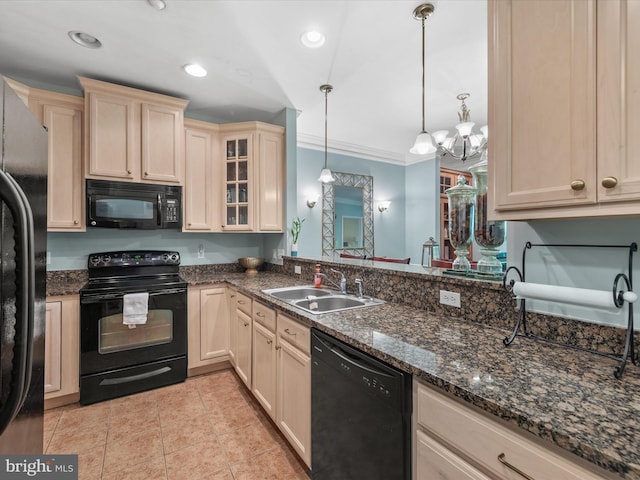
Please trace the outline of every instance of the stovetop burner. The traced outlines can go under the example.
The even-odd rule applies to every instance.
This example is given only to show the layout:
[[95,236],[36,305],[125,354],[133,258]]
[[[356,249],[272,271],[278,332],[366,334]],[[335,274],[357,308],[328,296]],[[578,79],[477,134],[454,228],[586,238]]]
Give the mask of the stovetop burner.
[[187,285],[179,276],[180,253],[173,251],[137,250],[123,251],[95,253],[89,254],[88,261],[89,282],[81,289],[81,293],[94,292],[123,292],[153,290],[164,288],[183,288]]

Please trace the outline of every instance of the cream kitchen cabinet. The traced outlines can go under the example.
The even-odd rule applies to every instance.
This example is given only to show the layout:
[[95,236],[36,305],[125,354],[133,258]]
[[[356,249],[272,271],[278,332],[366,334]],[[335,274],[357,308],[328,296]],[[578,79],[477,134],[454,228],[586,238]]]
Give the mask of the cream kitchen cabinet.
[[252,386],[252,302],[251,298],[233,289],[229,289],[230,307],[230,360],[240,378],[250,390]]
[[276,312],[258,302],[253,301],[253,322],[252,387],[252,393],[268,414],[275,422],[276,416],[276,335],[275,331],[276,325]]
[[114,179],[125,181],[155,183],[182,184],[184,176],[184,139],[183,112],[188,101],[168,96],[95,80],[83,77],[78,78],[85,91],[85,151],[86,173],[87,178]]
[[490,182],[489,208],[493,218],[517,220],[624,215],[640,214],[640,165],[633,156],[640,145],[636,132],[640,121],[630,114],[640,108],[640,60],[635,53],[640,47],[640,33],[635,27],[640,21],[640,9],[634,7],[638,3],[628,0],[563,0],[551,2],[544,0],[489,0],[489,124],[491,132],[489,156]]
[[414,380],[413,390],[414,400],[414,480],[428,480],[439,478],[454,480],[465,479],[486,480],[491,478],[516,480],[524,478],[578,480],[593,480],[613,477],[609,474],[594,467],[589,468],[579,465],[577,457],[575,462],[516,432],[504,424],[470,408],[426,385]]
[[283,152],[284,132],[282,127],[255,122],[220,125],[223,166],[222,221],[221,228],[226,231],[283,232],[283,204],[285,191],[284,178],[284,156]]
[[184,216],[183,231],[204,232],[221,231],[221,210],[220,203],[222,184],[221,180],[222,174],[221,162],[216,158],[215,153],[219,151],[219,125],[185,118],[185,171],[184,194]]
[[30,88],[29,93],[29,109],[48,130],[47,231],[86,231],[83,164],[82,160],[83,118],[84,100],[78,97]]
[[77,401],[79,397],[79,319],[80,307],[78,295],[47,297],[46,302],[44,387],[46,408],[52,408]]
[[277,320],[277,388],[276,411],[276,423],[291,445],[307,466],[311,466],[311,369],[310,346],[310,329],[295,321],[278,311]]
[[189,286],[188,291],[188,368],[190,374],[201,373],[215,369],[210,367],[218,365],[229,360],[229,341],[230,319],[227,298],[227,289],[223,286]]

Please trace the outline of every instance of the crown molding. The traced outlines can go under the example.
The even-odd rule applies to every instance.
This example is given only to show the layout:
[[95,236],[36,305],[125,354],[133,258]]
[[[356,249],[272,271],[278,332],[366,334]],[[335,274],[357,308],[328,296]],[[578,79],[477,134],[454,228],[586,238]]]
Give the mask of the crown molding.
[[[418,156],[387,151],[341,141],[328,140],[327,145],[327,151],[333,153],[386,163],[404,166],[422,161],[426,159]],[[315,150],[324,151],[324,137],[320,137],[302,133],[297,133],[297,147]]]

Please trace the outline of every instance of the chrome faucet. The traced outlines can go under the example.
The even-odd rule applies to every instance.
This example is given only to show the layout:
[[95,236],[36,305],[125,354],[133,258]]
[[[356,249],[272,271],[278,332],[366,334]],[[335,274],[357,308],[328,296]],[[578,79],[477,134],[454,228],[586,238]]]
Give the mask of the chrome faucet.
[[363,280],[359,278],[356,278],[354,282],[358,285],[358,296],[359,298],[363,298]]
[[343,273],[339,271],[334,269],[329,269],[333,272],[341,275],[340,283],[339,284],[335,282],[325,274],[324,273],[320,273],[321,276],[338,289],[342,293],[340,294],[346,295],[347,293],[346,286],[347,282],[345,277]]

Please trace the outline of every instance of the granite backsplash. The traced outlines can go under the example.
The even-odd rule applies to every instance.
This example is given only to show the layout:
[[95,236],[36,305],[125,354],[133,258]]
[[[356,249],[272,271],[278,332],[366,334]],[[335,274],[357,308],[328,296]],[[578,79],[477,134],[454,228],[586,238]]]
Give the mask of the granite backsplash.
[[[294,257],[284,257],[283,266],[269,264],[268,269],[300,278],[307,278],[311,284],[316,263],[321,264],[322,271],[336,281],[340,278],[338,274],[330,272],[329,267],[343,272],[347,280],[348,292],[356,291],[354,280],[360,277],[363,281],[365,295],[426,310],[433,313],[451,316],[507,330],[512,332],[519,315],[518,302],[503,287],[501,282],[471,279],[443,274],[441,269],[429,270],[422,267],[381,267],[369,260],[323,260]],[[531,333],[552,341],[609,355],[621,355],[624,349],[626,329],[554,316],[527,312],[527,327]],[[461,308],[440,304],[440,289],[460,293]],[[294,266],[301,266],[301,274],[294,273]],[[634,332],[636,343],[640,340],[640,332]]]

